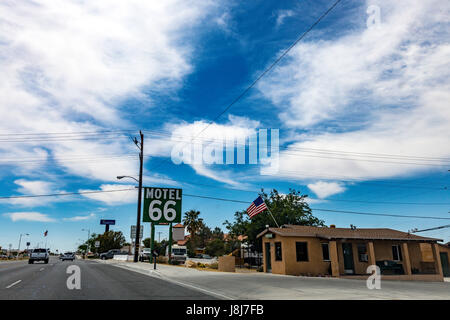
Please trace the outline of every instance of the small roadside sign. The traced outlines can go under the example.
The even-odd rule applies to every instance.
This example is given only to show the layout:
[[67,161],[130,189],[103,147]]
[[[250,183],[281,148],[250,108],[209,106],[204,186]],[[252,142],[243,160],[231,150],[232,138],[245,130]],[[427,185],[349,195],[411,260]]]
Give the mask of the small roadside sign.
[[97,249],[100,245],[100,241],[95,241],[95,246]]
[[166,188],[144,187],[144,199],[143,222],[150,222],[159,224],[166,223],[174,223],[181,222],[182,212],[182,189],[172,188]]
[[105,225],[115,225],[115,220],[113,220],[101,219],[100,222],[100,224]]
[[[133,241],[136,237],[136,227],[137,226],[133,225],[131,227],[131,239],[133,239]],[[144,231],[143,233],[143,225],[141,225],[140,228],[140,235],[139,233],[140,240],[142,239]]]

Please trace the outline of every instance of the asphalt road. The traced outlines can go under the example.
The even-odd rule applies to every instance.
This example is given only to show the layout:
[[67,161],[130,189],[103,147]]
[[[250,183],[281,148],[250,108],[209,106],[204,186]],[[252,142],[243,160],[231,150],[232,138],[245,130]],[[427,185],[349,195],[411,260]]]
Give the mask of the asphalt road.
[[[109,265],[84,260],[64,261],[52,257],[47,265],[40,261],[29,265],[27,261],[7,262],[0,263],[0,299],[22,299],[26,300],[33,299],[41,299],[62,300],[71,299],[75,300],[98,299],[104,300],[123,299],[179,299],[183,300],[194,299],[202,299],[207,300],[216,298],[202,292],[142,274],[126,270]],[[76,265],[80,267],[81,281],[81,289],[75,289],[69,290],[66,283],[71,274],[65,272],[70,265]]]

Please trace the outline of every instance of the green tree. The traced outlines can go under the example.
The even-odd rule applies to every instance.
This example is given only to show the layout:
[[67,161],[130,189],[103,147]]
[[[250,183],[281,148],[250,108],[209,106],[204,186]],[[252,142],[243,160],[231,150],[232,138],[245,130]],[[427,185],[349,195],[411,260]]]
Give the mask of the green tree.
[[[262,189],[260,194],[280,226],[284,224],[318,226],[323,226],[324,222],[313,215],[308,203],[304,200],[308,197],[302,194],[298,191],[290,189],[287,195],[279,194],[278,190],[273,189],[269,195]],[[256,236],[265,229],[267,224],[271,227],[276,227],[275,223],[268,212],[261,213],[255,216],[250,220],[247,214],[246,210],[235,212],[233,223],[225,220],[224,224],[229,231],[231,241],[235,241],[239,235],[247,235],[249,243],[255,246],[260,251],[260,241],[257,241]]]
[[212,232],[210,228],[203,224],[202,225],[200,229],[197,234],[197,246],[203,248],[206,246],[207,242],[211,239],[212,235]]
[[145,238],[143,241],[144,247],[146,248],[150,248],[151,246],[151,238]]
[[126,242],[125,238],[122,233],[121,231],[108,231],[103,234],[97,235],[93,242],[97,241],[101,242],[99,248],[95,248],[97,253],[102,253],[112,249],[121,249],[124,245]]
[[225,241],[222,239],[217,239],[217,238],[208,242],[205,249],[205,253],[211,256],[216,257],[221,256],[225,254]]
[[224,238],[224,234],[220,228],[218,227],[214,227],[216,228],[212,231],[211,236],[212,239],[219,239],[223,240]]
[[191,210],[186,212],[185,211],[185,215],[183,219],[183,223],[187,230],[190,234],[191,236],[194,235],[202,228],[203,224],[203,219],[199,218],[200,212],[195,210]]

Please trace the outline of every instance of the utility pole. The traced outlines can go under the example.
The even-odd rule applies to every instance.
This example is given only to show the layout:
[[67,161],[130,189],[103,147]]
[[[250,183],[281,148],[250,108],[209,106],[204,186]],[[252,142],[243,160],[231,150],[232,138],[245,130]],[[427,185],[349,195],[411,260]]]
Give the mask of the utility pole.
[[140,161],[139,180],[138,201],[137,210],[136,236],[135,240],[134,261],[134,262],[138,262],[139,255],[140,239],[140,231],[141,209],[142,187],[143,164],[144,139],[144,136],[141,130],[140,133],[140,143],[138,142],[136,138],[134,138],[134,142],[139,149],[140,149],[139,158]]
[[157,232],[158,234],[158,241],[160,244],[160,236],[162,232]]

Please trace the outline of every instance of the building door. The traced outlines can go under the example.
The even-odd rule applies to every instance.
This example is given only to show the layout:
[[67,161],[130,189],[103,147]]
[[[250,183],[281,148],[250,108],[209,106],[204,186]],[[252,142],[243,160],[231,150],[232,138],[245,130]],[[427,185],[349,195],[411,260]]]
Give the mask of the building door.
[[271,272],[271,258],[270,247],[270,243],[266,242],[268,243],[265,243],[265,256],[266,272]]
[[350,243],[342,243],[343,254],[344,258],[344,272],[347,274],[354,274],[354,264],[353,255],[352,244]]
[[440,252],[440,257],[442,266],[443,274],[444,277],[450,277],[450,268],[448,254],[445,252]]

